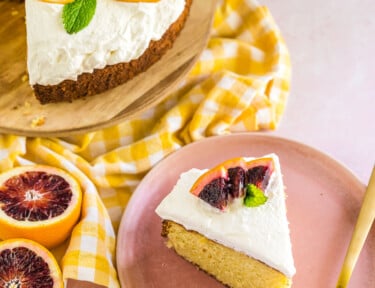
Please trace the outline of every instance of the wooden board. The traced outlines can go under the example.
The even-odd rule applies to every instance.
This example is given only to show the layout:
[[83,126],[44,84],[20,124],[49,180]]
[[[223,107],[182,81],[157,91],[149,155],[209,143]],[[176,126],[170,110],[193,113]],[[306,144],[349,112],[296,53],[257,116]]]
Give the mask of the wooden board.
[[[63,136],[91,131],[107,127],[131,118],[162,101],[176,86],[190,70],[205,47],[209,37],[216,0],[195,0],[192,5],[190,15],[180,35],[174,44],[173,48],[164,55],[161,60],[144,72],[125,84],[103,93],[83,99],[77,100],[72,103],[64,103],[41,105],[35,98],[27,80],[26,59],[26,35],[24,3],[18,1],[0,0],[0,132],[4,133],[29,136]],[[44,119],[44,124],[37,126],[32,123],[37,119]]]

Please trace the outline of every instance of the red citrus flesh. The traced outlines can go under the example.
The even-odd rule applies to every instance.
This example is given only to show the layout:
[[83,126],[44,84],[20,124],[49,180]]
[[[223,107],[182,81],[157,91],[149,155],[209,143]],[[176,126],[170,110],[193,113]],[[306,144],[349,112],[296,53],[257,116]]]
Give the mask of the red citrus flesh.
[[63,284],[60,269],[53,255],[45,248],[36,242],[25,239],[13,239],[0,242],[0,288],[62,288]]
[[208,203],[212,206],[221,210],[225,210],[228,205],[234,198],[244,197],[246,184],[253,184],[264,191],[268,184],[269,179],[274,169],[273,158],[260,158],[248,161],[243,158],[234,158],[224,162],[209,170],[199,177],[191,188],[190,192]]
[[26,171],[25,173],[14,176],[5,181],[0,189],[0,202],[3,203],[2,210],[9,216],[20,221],[36,221],[45,220],[59,216],[66,210],[70,203],[73,195],[69,183],[61,176],[53,174],[49,174],[44,171]]

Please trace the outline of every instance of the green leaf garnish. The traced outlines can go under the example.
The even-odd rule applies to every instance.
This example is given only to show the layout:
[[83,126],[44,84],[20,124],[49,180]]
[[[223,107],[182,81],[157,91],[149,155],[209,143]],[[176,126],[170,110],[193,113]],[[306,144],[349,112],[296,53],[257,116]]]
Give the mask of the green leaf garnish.
[[268,197],[264,195],[263,191],[253,184],[248,184],[246,188],[246,194],[244,200],[244,205],[248,207],[257,207],[262,205],[265,204],[268,199]]
[[93,17],[95,13],[96,7],[96,0],[76,0],[68,4],[64,5],[62,16],[65,30],[70,34],[76,33],[84,28],[89,24]]

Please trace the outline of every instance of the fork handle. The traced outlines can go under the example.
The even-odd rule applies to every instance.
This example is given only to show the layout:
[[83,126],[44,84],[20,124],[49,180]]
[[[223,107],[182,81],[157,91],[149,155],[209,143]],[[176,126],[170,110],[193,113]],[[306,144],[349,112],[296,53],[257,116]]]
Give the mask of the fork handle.
[[364,198],[363,202],[351,240],[345,258],[341,271],[337,284],[336,288],[345,288],[348,284],[355,265],[357,261],[359,255],[375,218],[375,166],[374,166]]

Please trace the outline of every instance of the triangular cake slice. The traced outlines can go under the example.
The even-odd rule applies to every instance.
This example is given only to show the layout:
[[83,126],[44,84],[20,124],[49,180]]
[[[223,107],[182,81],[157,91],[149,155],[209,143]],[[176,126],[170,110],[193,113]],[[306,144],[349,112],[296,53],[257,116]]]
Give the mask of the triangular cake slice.
[[188,16],[192,0],[25,0],[27,41],[27,65],[29,77],[29,82],[37,99],[43,104],[54,102],[68,101],[100,93],[124,83],[145,70],[158,61],[162,56],[173,44],[183,27]]
[[260,158],[237,158],[228,160],[209,170],[192,169],[182,174],[172,191],[167,195],[156,209],[156,213],[163,219],[162,230],[162,235],[167,238],[167,245],[175,250],[181,256],[214,277],[227,286],[235,288],[245,287],[260,288],[279,288],[290,287],[295,270],[286,210],[285,195],[281,171],[278,157],[274,153]]

